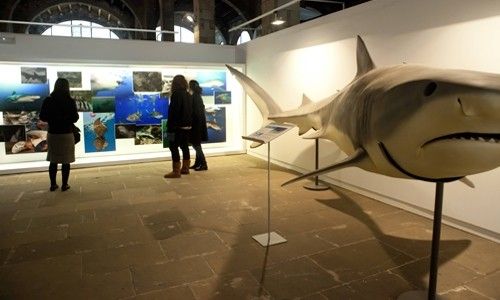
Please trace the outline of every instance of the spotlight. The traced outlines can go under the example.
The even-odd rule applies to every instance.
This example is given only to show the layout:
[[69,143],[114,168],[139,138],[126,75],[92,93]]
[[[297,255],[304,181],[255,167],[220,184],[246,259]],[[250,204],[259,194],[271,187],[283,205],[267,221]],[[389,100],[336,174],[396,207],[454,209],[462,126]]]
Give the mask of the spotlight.
[[274,19],[271,23],[272,25],[277,26],[284,24],[285,22],[281,17],[280,18],[276,12],[274,14]]
[[192,15],[188,14],[187,13],[186,18],[189,22],[194,23],[194,19]]

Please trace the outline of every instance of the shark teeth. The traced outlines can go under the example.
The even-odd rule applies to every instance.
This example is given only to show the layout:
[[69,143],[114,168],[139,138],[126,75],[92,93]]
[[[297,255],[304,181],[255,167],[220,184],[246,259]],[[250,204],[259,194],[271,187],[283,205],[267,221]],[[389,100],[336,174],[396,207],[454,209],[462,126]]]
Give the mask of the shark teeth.
[[460,133],[448,135],[436,138],[430,141],[425,143],[423,146],[427,145],[434,142],[447,140],[464,141],[480,142],[492,144],[500,143],[500,134],[482,133],[472,133],[466,132],[464,133]]

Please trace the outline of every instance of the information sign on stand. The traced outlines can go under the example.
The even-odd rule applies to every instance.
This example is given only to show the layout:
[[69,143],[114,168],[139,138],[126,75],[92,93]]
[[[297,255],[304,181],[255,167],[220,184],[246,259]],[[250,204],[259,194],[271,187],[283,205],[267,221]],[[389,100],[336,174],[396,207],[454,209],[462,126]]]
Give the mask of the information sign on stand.
[[270,192],[270,142],[279,136],[292,129],[295,125],[285,124],[276,124],[272,123],[265,126],[253,133],[247,136],[242,136],[243,139],[249,140],[263,144],[268,143],[268,155],[267,159],[268,163],[268,183],[267,187],[268,197],[268,228],[267,233],[259,234],[251,237],[264,247],[283,243],[287,241],[287,240],[275,232],[271,232],[271,215],[270,208],[271,206],[270,201],[271,197]]

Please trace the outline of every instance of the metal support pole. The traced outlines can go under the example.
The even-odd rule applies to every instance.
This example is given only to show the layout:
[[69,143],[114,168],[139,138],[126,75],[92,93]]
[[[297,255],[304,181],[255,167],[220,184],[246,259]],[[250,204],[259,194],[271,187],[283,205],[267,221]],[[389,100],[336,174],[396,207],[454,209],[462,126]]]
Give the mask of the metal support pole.
[[[304,185],[304,188],[311,190],[320,191],[326,190],[330,188],[324,185],[319,183],[319,177],[315,175],[314,179],[314,183],[308,183]],[[319,167],[319,139],[315,138],[315,169],[316,171]]]

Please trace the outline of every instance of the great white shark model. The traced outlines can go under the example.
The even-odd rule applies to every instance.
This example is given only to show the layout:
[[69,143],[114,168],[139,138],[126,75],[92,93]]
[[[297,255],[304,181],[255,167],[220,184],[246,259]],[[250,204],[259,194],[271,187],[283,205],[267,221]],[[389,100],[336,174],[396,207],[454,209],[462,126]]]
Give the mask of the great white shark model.
[[[465,176],[487,171],[500,166],[500,75],[464,70],[446,70],[406,64],[390,67],[376,68],[362,39],[357,37],[357,74],[352,82],[336,94],[318,102],[313,102],[304,96],[302,104],[298,109],[284,112],[266,91],[245,75],[231,67],[227,67],[240,83],[247,94],[256,104],[266,122],[290,123],[298,125],[300,136],[314,128],[313,132],[303,138],[322,138],[334,141],[347,156],[344,160],[287,181],[284,185],[309,177],[348,167],[358,167],[365,170],[393,177],[415,179],[433,182],[445,182],[460,180],[473,188],[472,183]],[[253,143],[252,148],[261,145]]]

